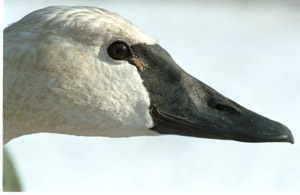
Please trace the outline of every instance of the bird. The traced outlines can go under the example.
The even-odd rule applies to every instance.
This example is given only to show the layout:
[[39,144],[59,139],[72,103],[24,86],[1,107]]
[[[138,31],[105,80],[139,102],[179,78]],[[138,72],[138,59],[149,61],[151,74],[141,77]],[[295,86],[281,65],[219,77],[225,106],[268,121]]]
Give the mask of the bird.
[[122,137],[143,136],[154,136],[170,134],[203,138],[249,142],[295,142],[292,133],[286,126],[249,110],[236,103],[187,73],[174,61],[169,53],[159,45],[156,39],[145,33],[129,21],[117,14],[97,7],[79,6],[52,6],[34,11],[4,30],[3,113],[4,144],[15,138],[25,135],[42,132],[68,134],[82,136]]

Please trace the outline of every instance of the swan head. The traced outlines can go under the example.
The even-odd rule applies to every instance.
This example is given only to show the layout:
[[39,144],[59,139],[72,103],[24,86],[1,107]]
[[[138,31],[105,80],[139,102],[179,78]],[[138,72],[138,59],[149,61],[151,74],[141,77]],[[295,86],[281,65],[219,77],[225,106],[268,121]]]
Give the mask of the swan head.
[[208,138],[227,139],[250,142],[293,142],[293,137],[288,128],[281,124],[261,116],[246,109],[215,91],[182,70],[165,50],[158,45],[156,40],[125,19],[118,15],[105,10],[93,7],[77,7],[55,6],[35,11],[5,29],[4,34],[4,137],[6,142],[15,137],[27,134],[42,132],[62,133],[75,135],[94,136],[123,137],[146,135],[174,134]]

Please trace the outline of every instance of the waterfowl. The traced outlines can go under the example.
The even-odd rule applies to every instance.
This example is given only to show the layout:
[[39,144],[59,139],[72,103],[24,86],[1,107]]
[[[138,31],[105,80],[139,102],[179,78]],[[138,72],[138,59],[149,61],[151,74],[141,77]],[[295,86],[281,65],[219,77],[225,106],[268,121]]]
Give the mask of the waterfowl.
[[156,40],[122,17],[114,13],[94,7],[79,7],[53,6],[32,12],[19,21],[6,28],[4,34],[4,143],[23,135],[41,132],[47,132],[86,136],[128,137],[133,136],[172,134],[207,138],[242,141],[247,142],[294,142],[292,134],[286,126],[250,111],[224,96],[187,73],[179,67],[168,53],[158,44]]

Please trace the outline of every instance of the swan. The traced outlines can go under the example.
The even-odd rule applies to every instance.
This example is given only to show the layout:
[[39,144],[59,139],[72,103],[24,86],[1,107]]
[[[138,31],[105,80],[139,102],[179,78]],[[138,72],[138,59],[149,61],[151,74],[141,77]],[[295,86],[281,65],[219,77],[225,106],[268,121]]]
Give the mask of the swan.
[[285,126],[246,109],[190,75],[180,68],[168,53],[157,43],[156,39],[145,33],[136,26],[117,14],[99,8],[79,6],[74,7],[62,6],[52,6],[32,12],[17,22],[4,29],[4,60],[3,115],[4,143],[21,136],[41,132],[58,133],[82,136],[126,137],[137,136],[152,136],[168,134],[247,142],[294,142],[291,131]]

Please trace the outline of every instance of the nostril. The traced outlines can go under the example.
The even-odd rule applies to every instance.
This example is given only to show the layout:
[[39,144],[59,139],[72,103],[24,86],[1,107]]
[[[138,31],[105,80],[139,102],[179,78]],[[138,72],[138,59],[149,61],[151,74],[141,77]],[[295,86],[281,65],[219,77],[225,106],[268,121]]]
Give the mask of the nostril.
[[215,109],[220,110],[218,111],[225,112],[236,113],[237,112],[234,108],[227,105],[220,104],[216,104],[215,107]]
[[211,98],[207,100],[207,105],[211,108],[224,113],[236,114],[238,115],[240,114],[238,110],[235,109],[235,107],[232,107],[236,104],[233,102],[231,103],[229,99],[226,103],[226,101],[221,101],[215,98]]

